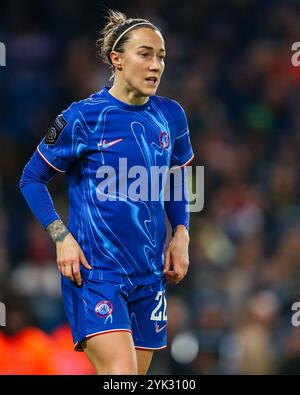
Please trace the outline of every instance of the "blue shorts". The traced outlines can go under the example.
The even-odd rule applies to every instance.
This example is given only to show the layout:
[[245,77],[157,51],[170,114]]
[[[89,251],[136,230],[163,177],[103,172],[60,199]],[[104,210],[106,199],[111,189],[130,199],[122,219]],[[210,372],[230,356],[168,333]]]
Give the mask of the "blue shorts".
[[130,286],[103,281],[83,280],[81,288],[64,276],[61,276],[62,295],[65,311],[72,330],[75,351],[82,351],[81,341],[90,337],[110,332],[125,331],[132,333],[133,340],[135,348],[155,350],[167,347],[167,311],[165,291],[165,279],[160,280],[158,283],[147,285]]

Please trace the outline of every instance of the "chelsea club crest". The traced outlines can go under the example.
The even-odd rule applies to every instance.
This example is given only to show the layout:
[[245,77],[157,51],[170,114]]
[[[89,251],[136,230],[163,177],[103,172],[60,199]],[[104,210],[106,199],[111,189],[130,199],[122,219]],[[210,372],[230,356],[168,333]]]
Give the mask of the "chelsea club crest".
[[170,140],[168,132],[164,131],[161,131],[160,136],[159,134],[159,139],[161,147],[165,149],[169,148]]
[[105,300],[98,302],[95,308],[95,313],[99,316],[103,318],[104,318],[112,314],[113,308],[113,307],[112,303],[106,300]]

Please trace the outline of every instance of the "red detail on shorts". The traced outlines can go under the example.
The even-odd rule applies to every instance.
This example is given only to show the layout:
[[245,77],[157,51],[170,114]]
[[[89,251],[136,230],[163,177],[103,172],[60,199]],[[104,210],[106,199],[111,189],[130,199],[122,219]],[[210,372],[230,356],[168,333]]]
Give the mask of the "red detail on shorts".
[[143,347],[135,346],[135,349],[146,350],[158,350],[167,348],[167,345],[164,346],[156,348],[151,347],[147,348],[148,347]]

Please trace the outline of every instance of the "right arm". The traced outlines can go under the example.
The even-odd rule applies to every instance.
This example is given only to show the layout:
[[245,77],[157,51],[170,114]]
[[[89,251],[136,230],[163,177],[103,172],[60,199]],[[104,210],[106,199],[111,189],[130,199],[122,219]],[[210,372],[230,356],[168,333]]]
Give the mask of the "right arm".
[[56,245],[57,259],[57,264],[59,272],[80,286],[82,282],[80,270],[80,263],[88,269],[91,269],[79,245],[70,232],[61,220],[54,207],[51,197],[47,188],[47,184],[54,175],[56,171],[46,163],[36,151],[25,167],[20,182],[20,188],[25,199],[32,212],[49,234]]

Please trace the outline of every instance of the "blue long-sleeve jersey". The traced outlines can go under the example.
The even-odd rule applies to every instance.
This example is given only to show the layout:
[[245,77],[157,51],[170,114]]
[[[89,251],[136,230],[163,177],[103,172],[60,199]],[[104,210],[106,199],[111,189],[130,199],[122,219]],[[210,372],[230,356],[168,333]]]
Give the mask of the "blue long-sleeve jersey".
[[[157,96],[150,97],[145,105],[130,105],[116,99],[109,92],[105,86],[101,91],[92,95],[86,99],[73,104],[59,115],[37,149],[40,156],[54,171],[65,172],[68,180],[69,215],[68,227],[84,252],[87,259],[93,268],[90,272],[82,266],[82,274],[92,280],[103,280],[128,284],[149,284],[156,281],[163,275],[163,249],[166,235],[164,212],[166,210],[173,228],[181,223],[187,226],[189,216],[185,209],[185,198],[175,205],[165,201],[166,169],[182,167],[191,161],[193,156],[185,113],[180,105],[175,101]],[[51,202],[47,201],[48,212],[36,207],[40,204],[33,201],[34,189],[43,194],[45,201],[47,192],[42,184],[53,175],[51,171],[47,172],[37,158],[33,158],[44,177],[44,182],[33,182],[34,176],[28,177],[30,167],[25,168],[21,183],[24,195],[33,212],[45,226],[58,217]],[[157,178],[157,172],[162,170],[161,175]]]

